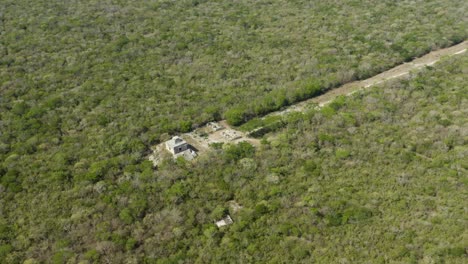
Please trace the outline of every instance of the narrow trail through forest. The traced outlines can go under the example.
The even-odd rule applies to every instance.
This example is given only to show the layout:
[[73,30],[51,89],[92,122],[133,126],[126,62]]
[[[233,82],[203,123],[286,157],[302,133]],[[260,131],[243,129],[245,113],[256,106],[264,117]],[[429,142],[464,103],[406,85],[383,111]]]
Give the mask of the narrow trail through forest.
[[[331,90],[319,96],[294,104],[284,109],[270,113],[262,117],[262,119],[273,116],[284,115],[293,112],[302,112],[311,106],[316,106],[320,108],[332,102],[337,96],[348,96],[354,93],[372,86],[380,84],[386,81],[402,77],[408,75],[412,71],[417,71],[427,66],[431,66],[438,62],[441,58],[459,55],[465,53],[468,47],[468,41],[464,41],[456,45],[446,48],[433,51],[421,57],[417,58],[412,61],[404,63],[367,79],[353,82],[347,83],[337,88]],[[254,130],[262,129],[261,127]]]
[[[333,101],[337,96],[348,96],[356,92],[384,82],[393,79],[402,77],[408,75],[411,71],[415,71],[427,66],[431,66],[438,62],[442,58],[457,55],[465,53],[468,47],[468,41],[464,41],[456,45],[442,49],[433,51],[421,57],[417,58],[410,62],[404,63],[386,71],[364,80],[351,82],[329,91],[321,95],[289,106],[282,110],[269,113],[262,118],[273,116],[282,115],[289,113],[305,111],[311,105],[322,107]],[[184,139],[201,153],[205,152],[209,149],[209,145],[213,143],[236,143],[245,141],[257,146],[260,145],[260,140],[248,136],[249,133],[242,132],[228,125],[226,120],[218,121],[224,129],[212,132],[208,126],[198,128],[194,131],[180,135]],[[148,157],[156,165],[159,160],[160,153],[164,147],[164,143],[152,147],[153,153]],[[229,134],[236,134],[235,138],[225,136],[226,132]]]
[[313,103],[317,104],[321,107],[329,103],[338,96],[343,95],[350,95],[358,91],[384,82],[389,80],[407,75],[412,71],[420,69],[426,66],[432,66],[442,58],[447,56],[451,56],[463,54],[468,49],[468,41],[464,41],[456,45],[443,49],[433,51],[421,57],[414,59],[413,61],[401,64],[393,68],[379,74],[364,80],[351,82],[329,91],[321,95],[298,103],[290,106],[285,109],[267,114],[265,117],[273,115],[279,115],[294,111],[303,111],[307,105]]

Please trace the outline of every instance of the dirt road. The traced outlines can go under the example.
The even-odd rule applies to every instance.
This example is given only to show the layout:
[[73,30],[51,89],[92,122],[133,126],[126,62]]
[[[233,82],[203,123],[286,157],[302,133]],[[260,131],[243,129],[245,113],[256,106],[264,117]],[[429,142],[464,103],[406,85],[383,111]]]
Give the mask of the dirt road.
[[303,111],[306,106],[312,103],[318,104],[319,106],[323,106],[330,102],[339,95],[349,95],[359,90],[364,89],[379,84],[388,80],[408,75],[412,71],[420,69],[426,66],[430,66],[434,64],[444,57],[458,55],[465,53],[468,47],[468,41],[463,42],[451,47],[434,51],[427,54],[410,62],[402,64],[365,80],[348,83],[329,91],[324,94],[293,105],[283,110],[268,114],[267,116],[274,115],[281,115],[289,112],[298,111]]

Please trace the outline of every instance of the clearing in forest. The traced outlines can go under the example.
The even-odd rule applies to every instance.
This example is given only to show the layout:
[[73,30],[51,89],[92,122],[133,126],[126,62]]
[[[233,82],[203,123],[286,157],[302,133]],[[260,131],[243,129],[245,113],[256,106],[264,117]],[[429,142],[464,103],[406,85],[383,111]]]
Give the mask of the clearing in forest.
[[[468,40],[451,47],[431,52],[419,58],[414,59],[413,61],[402,64],[365,80],[351,82],[329,91],[321,95],[290,106],[280,111],[273,112],[263,117],[262,119],[273,116],[284,115],[293,112],[302,112],[312,105],[318,105],[318,107],[322,107],[334,100],[337,96],[350,95],[358,91],[384,82],[389,80],[406,76],[412,71],[420,69],[427,66],[432,66],[442,58],[446,56],[452,56],[462,54],[468,49]],[[212,122],[191,132],[182,134],[181,137],[189,143],[195,150],[201,154],[209,150],[211,144],[222,143],[237,143],[245,141],[250,143],[255,146],[260,146],[260,140],[248,136],[250,132],[243,132],[229,125],[225,119],[216,123]],[[149,157],[155,166],[160,162],[164,150],[163,143],[152,148],[153,152]]]

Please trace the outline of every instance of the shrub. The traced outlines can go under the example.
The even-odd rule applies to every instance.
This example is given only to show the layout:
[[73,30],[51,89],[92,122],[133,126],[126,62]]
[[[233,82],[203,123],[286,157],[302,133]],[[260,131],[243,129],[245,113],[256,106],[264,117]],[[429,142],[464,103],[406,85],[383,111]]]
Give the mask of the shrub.
[[97,263],[97,262],[99,259],[99,253],[96,249],[92,249],[88,251],[85,254],[85,258],[88,260],[94,262],[92,263]]
[[239,144],[228,147],[225,152],[225,156],[228,161],[234,160],[235,161],[240,160],[240,159],[253,156],[255,149],[250,143],[244,142],[240,142]]
[[335,153],[335,155],[338,159],[342,159],[346,158],[350,156],[350,151],[345,149],[337,149]]
[[0,259],[5,259],[8,254],[13,251],[13,247],[12,246],[8,244],[3,244],[5,245],[0,245]]
[[230,125],[238,126],[239,125],[246,121],[246,111],[240,108],[233,108],[231,109],[230,109],[224,114],[225,118]]
[[130,209],[126,208],[122,210],[121,211],[119,214],[120,219],[125,223],[127,224],[131,224],[133,221],[133,217],[131,213]]

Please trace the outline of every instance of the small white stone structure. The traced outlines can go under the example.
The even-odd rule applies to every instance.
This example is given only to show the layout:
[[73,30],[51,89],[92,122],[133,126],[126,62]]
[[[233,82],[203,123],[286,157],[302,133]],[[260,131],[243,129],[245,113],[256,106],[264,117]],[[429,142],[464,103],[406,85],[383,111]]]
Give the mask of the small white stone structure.
[[[197,153],[196,152],[185,140],[178,136],[174,136],[170,141],[165,142],[166,149],[173,155],[174,159],[177,159],[178,157],[182,157],[187,160],[192,160],[196,158],[197,157]],[[155,163],[155,161],[152,162]]]
[[214,132],[224,129],[224,127],[220,124],[216,122],[210,122],[206,125]]
[[233,224],[233,221],[231,217],[229,216],[231,215],[227,215],[227,216],[220,220],[215,222],[216,226],[219,228],[232,224]]
[[172,139],[166,142],[166,149],[174,155],[186,151],[189,147],[188,143],[184,140],[181,138],[177,136],[174,136]]
[[221,133],[224,138],[230,141],[233,141],[237,139],[241,138],[241,135],[237,132],[233,130],[226,130]]

